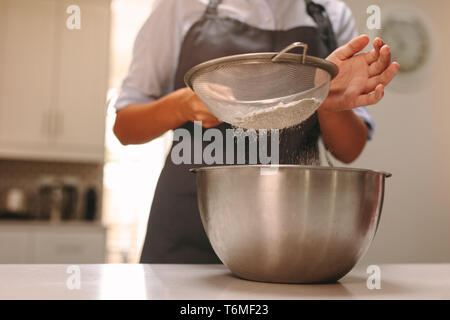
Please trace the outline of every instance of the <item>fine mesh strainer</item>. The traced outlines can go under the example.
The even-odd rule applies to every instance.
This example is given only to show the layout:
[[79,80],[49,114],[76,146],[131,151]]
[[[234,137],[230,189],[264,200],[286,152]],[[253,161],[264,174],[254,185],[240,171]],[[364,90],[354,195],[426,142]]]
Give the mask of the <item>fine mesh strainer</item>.
[[[256,53],[235,55],[212,60],[199,64],[188,71],[185,76],[185,84],[192,89],[218,119],[232,125],[249,129],[275,129],[300,123],[302,117],[309,116],[316,110],[328,95],[330,81],[337,75],[338,69],[336,65],[326,60],[311,56],[307,56],[307,45],[299,42],[290,45],[278,53]],[[303,47],[303,54],[287,53],[295,47]],[[292,112],[276,112],[267,112],[285,106]],[[306,105],[299,103],[306,99],[316,103]],[[251,118],[255,119],[254,115],[263,115],[263,117],[256,117],[256,121],[242,121]],[[272,120],[271,128],[267,128],[267,120]],[[264,115],[267,115],[270,119],[264,119]],[[306,107],[310,110],[300,110]]]

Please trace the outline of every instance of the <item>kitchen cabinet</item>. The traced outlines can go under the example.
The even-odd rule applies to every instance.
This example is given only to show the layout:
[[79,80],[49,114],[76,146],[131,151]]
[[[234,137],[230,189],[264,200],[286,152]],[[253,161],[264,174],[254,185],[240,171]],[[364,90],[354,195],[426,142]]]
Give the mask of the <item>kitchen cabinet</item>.
[[13,153],[21,150],[47,148],[51,141],[50,128],[52,117],[51,107],[52,101],[52,78],[54,74],[54,56],[55,38],[52,36],[56,26],[55,16],[56,12],[54,2],[45,0],[30,1],[18,0],[6,0],[0,2],[0,60],[1,69],[0,80],[0,154],[8,153],[7,149]]
[[2,230],[0,233],[0,263],[6,263],[10,262],[17,263],[26,263],[28,259],[31,255],[30,248],[30,244],[31,238],[26,231],[22,230]]
[[1,0],[0,5],[0,72],[0,158],[18,158],[22,159],[103,162],[104,154],[104,146],[106,99],[108,75],[109,53],[110,0],[80,0],[75,3],[80,9],[81,29],[69,29],[65,23],[72,13],[65,12],[72,2],[63,0]]
[[5,263],[9,264],[34,263],[105,263],[105,251],[106,231],[105,227],[97,224],[83,223],[65,223],[55,224],[32,222],[15,223],[10,222],[0,224],[0,264]]

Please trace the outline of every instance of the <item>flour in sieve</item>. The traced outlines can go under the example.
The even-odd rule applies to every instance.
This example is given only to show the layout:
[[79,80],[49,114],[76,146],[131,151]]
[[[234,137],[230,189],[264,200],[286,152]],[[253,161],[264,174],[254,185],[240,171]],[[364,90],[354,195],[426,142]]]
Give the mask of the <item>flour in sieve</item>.
[[284,129],[301,123],[309,118],[316,110],[322,102],[320,100],[313,98],[292,102],[287,104],[281,103],[273,107],[252,112],[244,116],[236,116],[232,124],[234,126],[246,129]]

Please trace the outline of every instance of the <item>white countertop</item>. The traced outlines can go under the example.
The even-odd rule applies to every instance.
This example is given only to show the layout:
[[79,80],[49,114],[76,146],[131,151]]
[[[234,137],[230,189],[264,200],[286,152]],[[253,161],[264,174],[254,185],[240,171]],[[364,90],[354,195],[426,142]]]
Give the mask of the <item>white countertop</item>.
[[400,264],[380,265],[381,273],[381,289],[368,289],[366,284],[368,276],[366,268],[358,267],[335,284],[316,285],[276,284],[247,281],[236,278],[222,265],[168,265],[111,264],[107,265],[79,265],[80,289],[69,289],[67,284],[76,286],[76,267],[72,273],[67,273],[69,265],[0,265],[0,299],[188,299],[224,299],[337,299],[450,299],[450,264]]

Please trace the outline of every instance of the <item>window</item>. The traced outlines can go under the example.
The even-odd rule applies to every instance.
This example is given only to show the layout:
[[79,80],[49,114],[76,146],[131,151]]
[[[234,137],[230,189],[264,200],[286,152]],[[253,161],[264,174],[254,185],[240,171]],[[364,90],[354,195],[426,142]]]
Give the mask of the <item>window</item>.
[[107,112],[106,137],[106,160],[104,170],[104,177],[103,222],[108,227],[107,250],[107,263],[135,263],[139,261],[141,247],[146,233],[148,216],[156,184],[171,142],[170,133],[144,145],[134,146],[122,146],[113,133],[112,128],[115,120],[114,99],[127,72],[131,60],[133,44],[138,31],[149,15],[153,2],[152,0],[112,0],[112,8],[110,85],[109,98],[110,102]]

